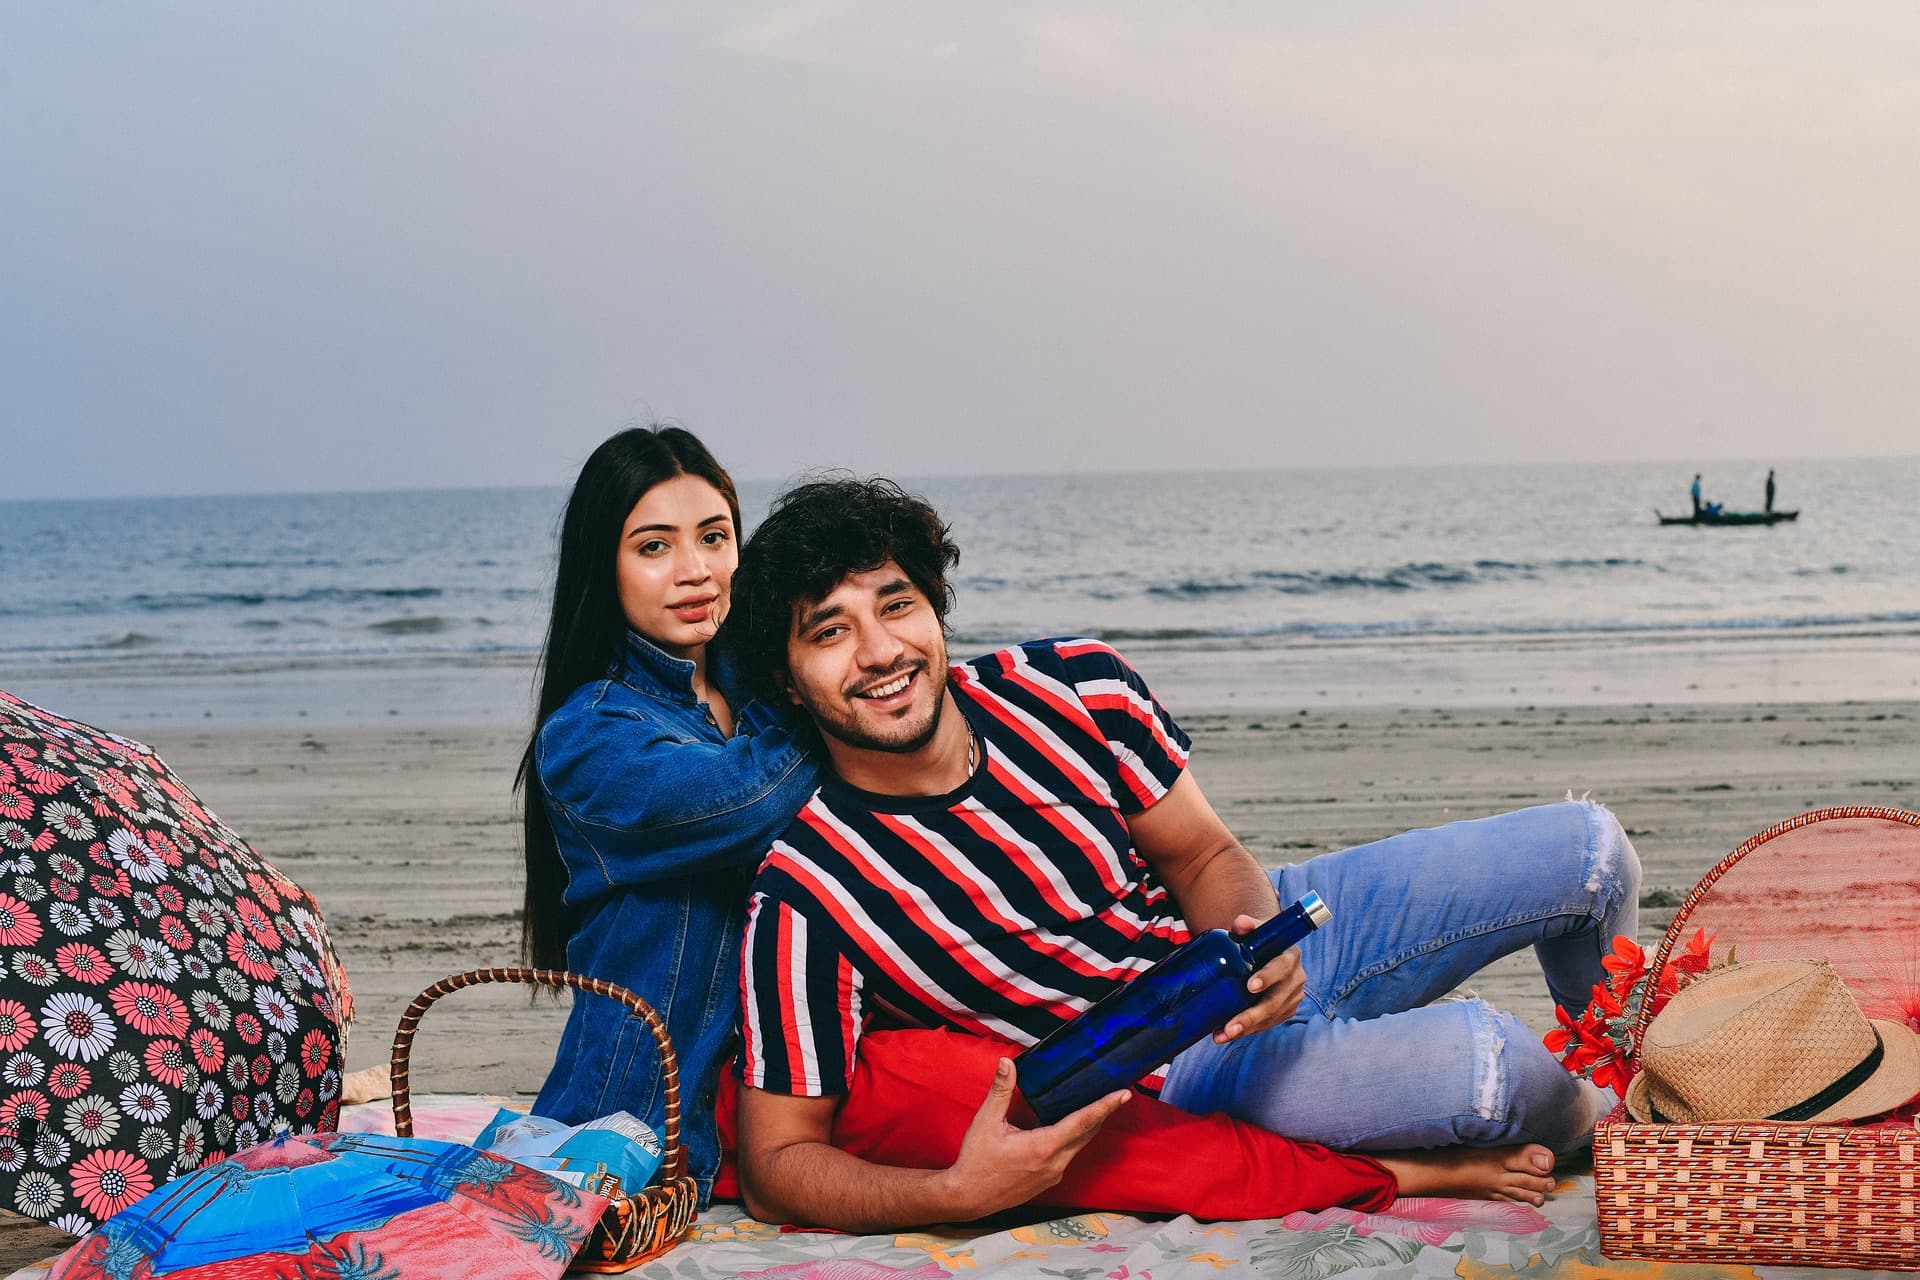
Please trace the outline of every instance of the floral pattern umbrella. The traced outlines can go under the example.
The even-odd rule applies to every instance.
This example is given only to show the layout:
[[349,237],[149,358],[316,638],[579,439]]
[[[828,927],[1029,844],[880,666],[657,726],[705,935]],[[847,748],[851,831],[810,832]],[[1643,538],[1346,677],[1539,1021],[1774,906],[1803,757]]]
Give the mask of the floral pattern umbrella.
[[460,1144],[359,1134],[333,1134],[303,1139],[284,1136],[197,1171],[144,1198],[55,1261],[50,1280],[418,1280],[486,1280],[504,1277],[556,1277],[576,1255],[609,1200],[542,1172]]
[[316,903],[215,816],[144,745],[57,716],[0,691],[0,1205],[79,1235],[162,1183],[269,1137],[282,1125],[306,1134],[335,1128],[350,993]]

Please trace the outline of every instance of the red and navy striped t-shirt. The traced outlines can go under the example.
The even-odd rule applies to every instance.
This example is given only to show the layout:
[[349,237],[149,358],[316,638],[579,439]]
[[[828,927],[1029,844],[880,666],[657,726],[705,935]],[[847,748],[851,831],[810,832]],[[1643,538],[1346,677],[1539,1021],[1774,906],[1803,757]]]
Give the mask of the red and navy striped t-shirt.
[[786,1095],[842,1094],[850,1081],[863,1017],[875,1010],[911,1024],[950,1026],[1030,1045],[1189,938],[1179,907],[1132,846],[1126,819],[1158,801],[1185,767],[1190,742],[1127,662],[1108,646],[1091,640],[1051,640],[1008,649],[950,668],[949,689],[980,740],[981,758],[972,778],[951,794],[927,797],[883,797],[829,779],[774,845],[753,885],[743,957],[744,1075],[747,1084]]

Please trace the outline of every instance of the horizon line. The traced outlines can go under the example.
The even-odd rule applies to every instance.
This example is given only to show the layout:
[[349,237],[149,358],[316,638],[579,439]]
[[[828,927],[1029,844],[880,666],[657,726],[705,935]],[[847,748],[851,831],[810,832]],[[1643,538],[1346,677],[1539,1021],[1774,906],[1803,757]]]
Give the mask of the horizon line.
[[[1090,470],[1002,472],[898,472],[889,477],[903,482],[1137,477],[1158,475],[1173,476],[1242,475],[1251,473],[1320,474],[1374,471],[1445,471],[1547,469],[1672,465],[1681,470],[1733,466],[1779,466],[1796,463],[1920,461],[1920,452],[1887,454],[1794,455],[1771,458],[1724,458],[1707,461],[1669,458],[1545,461],[1502,460],[1452,463],[1368,462],[1310,465],[1103,468]],[[494,484],[404,485],[351,488],[277,489],[87,494],[64,496],[0,496],[0,506],[68,503],[425,494],[484,493],[569,488],[567,484],[498,483]],[[737,484],[787,486],[821,474],[883,475],[844,467],[820,466],[780,475],[734,475]]]

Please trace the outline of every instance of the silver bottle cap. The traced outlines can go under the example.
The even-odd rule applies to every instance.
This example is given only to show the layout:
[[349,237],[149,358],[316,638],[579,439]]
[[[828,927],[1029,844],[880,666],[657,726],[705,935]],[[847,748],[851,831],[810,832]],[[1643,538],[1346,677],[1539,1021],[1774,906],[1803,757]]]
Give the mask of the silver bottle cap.
[[1309,891],[1299,900],[1307,917],[1316,929],[1324,926],[1331,918],[1331,910],[1317,892]]

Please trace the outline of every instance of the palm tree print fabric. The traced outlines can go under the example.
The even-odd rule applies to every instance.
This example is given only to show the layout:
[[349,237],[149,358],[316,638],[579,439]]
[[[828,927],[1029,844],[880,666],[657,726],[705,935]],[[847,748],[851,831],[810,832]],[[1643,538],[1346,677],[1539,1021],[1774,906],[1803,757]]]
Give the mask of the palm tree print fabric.
[[300,1134],[333,1130],[338,1116],[341,1054],[352,998],[316,903],[214,816],[144,745],[58,716],[0,691],[0,1206],[82,1235],[150,1190],[192,1169],[271,1137],[282,1126]]
[[196,1171],[72,1247],[52,1265],[51,1280],[400,1280],[539,1280],[557,1276],[573,1259],[609,1201],[546,1173],[452,1142],[335,1133],[304,1140],[282,1137]]

